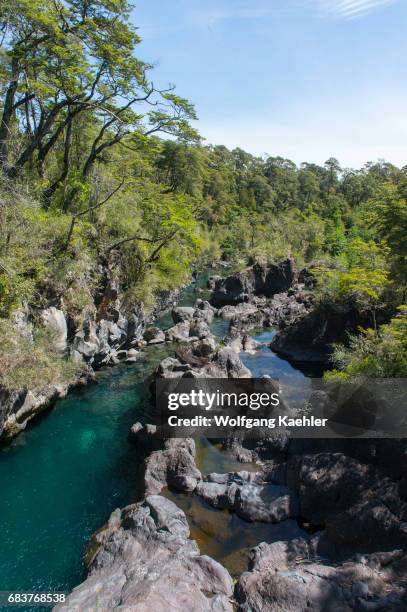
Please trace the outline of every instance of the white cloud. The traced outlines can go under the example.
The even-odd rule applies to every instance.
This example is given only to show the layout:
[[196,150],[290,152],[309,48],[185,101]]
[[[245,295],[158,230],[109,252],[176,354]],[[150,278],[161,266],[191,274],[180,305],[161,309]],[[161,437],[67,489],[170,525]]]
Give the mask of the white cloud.
[[[285,0],[281,1],[267,0],[258,0],[235,2],[217,1],[215,5],[209,2],[205,8],[191,11],[188,15],[188,24],[195,27],[213,27],[224,21],[228,21],[236,19],[253,20],[260,20],[268,16],[288,14],[295,15],[299,8],[304,5],[304,0]],[[391,5],[398,0],[308,0],[308,5],[311,10],[316,7],[321,15],[345,19],[353,19],[362,17],[376,10]]]
[[251,4],[242,4],[239,6],[231,6],[217,7],[191,11],[187,18],[190,25],[203,27],[212,27],[223,21],[227,21],[235,19],[253,20],[260,19],[274,13],[274,6],[254,6]]
[[377,9],[393,4],[397,0],[317,0],[321,10],[325,14],[347,19],[353,19],[361,17],[368,14]]

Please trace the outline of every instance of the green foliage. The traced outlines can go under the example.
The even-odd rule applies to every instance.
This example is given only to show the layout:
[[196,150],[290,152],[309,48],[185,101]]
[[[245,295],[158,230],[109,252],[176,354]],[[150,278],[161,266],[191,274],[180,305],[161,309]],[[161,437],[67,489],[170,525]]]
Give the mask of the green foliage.
[[37,330],[34,336],[20,332],[10,320],[0,319],[0,342],[2,349],[0,353],[0,387],[10,390],[39,390],[50,384],[66,383],[72,380],[78,369],[78,365],[60,355],[55,351],[52,336],[42,329]]
[[320,279],[320,289],[322,293],[322,298],[331,301],[341,301],[351,298],[362,308],[376,308],[389,282],[389,268],[388,259],[391,251],[384,243],[366,242],[359,238],[350,241],[337,266],[331,269],[323,266],[314,269]]
[[[0,56],[0,77],[5,84],[0,131],[0,166],[11,176],[16,176],[29,166],[32,173],[35,168],[47,185],[43,198],[49,199],[73,172],[73,183],[78,182],[77,173],[88,179],[96,162],[104,158],[111,149],[128,140],[135,130],[142,138],[159,131],[188,141],[198,139],[198,133],[190,126],[190,120],[196,118],[193,106],[184,98],[174,93],[171,86],[166,89],[156,89],[148,76],[151,66],[138,58],[135,53],[140,40],[135,27],[129,22],[130,4],[125,0],[76,0],[72,1],[52,0],[4,0],[0,12],[3,52]],[[91,138],[82,139],[82,157],[76,159],[78,167],[71,166],[72,148],[76,130],[85,125],[93,127]],[[59,174],[54,174],[52,161],[46,169],[45,164],[52,151],[64,160]],[[77,196],[75,190],[70,190],[69,197]],[[18,125],[17,135],[11,128]],[[82,191],[80,180],[77,188]]]
[[381,326],[377,332],[372,329],[362,330],[360,335],[350,337],[349,346],[336,345],[333,354],[333,364],[338,368],[325,374],[326,379],[345,378],[363,376],[380,378],[407,377],[407,305],[399,306],[399,314],[387,324]]
[[[4,85],[0,97],[0,316],[6,320],[13,310],[26,303],[35,308],[58,303],[78,322],[92,309],[109,281],[114,280],[130,305],[137,299],[152,307],[159,291],[175,288],[186,281],[193,266],[206,265],[219,258],[227,258],[236,269],[247,265],[248,258],[269,262],[289,255],[318,271],[320,298],[335,301],[352,299],[359,308],[371,310],[374,328],[376,310],[386,302],[392,308],[405,301],[407,290],[407,168],[399,169],[385,162],[369,163],[359,170],[343,170],[334,157],[321,166],[305,162],[299,167],[284,157],[256,157],[238,148],[231,151],[223,146],[203,146],[190,121],[196,118],[193,106],[171,88],[157,90],[149,77],[151,66],[137,57],[138,33],[129,21],[130,4],[125,0],[3,0],[0,11],[3,45],[0,54],[0,77]],[[379,336],[362,336],[354,342],[380,343]],[[382,328],[380,338],[389,338],[393,332]],[[155,136],[159,133],[171,136],[166,141]]]

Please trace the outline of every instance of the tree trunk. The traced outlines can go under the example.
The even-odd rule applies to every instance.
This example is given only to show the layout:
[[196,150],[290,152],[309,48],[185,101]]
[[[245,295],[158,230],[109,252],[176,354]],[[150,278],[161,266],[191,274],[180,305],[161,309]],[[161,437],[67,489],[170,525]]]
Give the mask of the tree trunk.
[[59,177],[48,188],[44,190],[43,197],[45,208],[48,208],[51,202],[51,199],[60,184],[65,181],[68,175],[69,169],[70,154],[72,135],[72,116],[70,116],[66,127],[66,131],[64,145],[64,149],[63,168],[61,173]]
[[15,97],[18,85],[20,67],[17,58],[13,57],[11,65],[12,70],[12,74],[5,98],[3,112],[0,125],[0,166],[4,169],[8,169],[9,155],[9,151],[10,129],[11,123],[14,113],[14,107]]

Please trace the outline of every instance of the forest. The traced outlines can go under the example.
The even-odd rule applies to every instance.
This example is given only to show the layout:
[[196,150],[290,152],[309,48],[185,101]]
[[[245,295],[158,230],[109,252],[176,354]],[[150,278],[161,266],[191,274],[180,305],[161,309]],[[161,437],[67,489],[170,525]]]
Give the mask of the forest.
[[330,302],[352,300],[371,314],[371,325],[333,351],[335,375],[407,376],[407,166],[398,168],[384,160],[366,163],[361,169],[342,168],[334,156],[321,165],[304,162],[299,166],[284,157],[257,157],[238,149],[207,145],[198,132],[194,104],[178,94],[173,85],[159,87],[154,81],[154,67],[138,59],[139,33],[129,20],[131,6],[124,0],[3,0],[0,12],[0,343],[0,384],[10,389],[70,375],[78,365],[53,353],[47,334],[38,327],[34,347],[18,330],[16,314],[28,305],[33,310],[58,303],[78,325],[93,307],[107,270],[114,275],[128,303],[139,301],[151,309],[159,292],[176,288],[188,281],[193,270],[223,259],[239,270],[252,261],[274,262],[288,255],[317,275],[316,299]]

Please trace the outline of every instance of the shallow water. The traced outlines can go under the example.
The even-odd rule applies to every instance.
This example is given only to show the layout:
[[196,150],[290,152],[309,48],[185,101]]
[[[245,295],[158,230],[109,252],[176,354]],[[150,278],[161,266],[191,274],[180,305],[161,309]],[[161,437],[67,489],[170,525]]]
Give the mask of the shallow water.
[[[66,398],[57,402],[54,408],[39,418],[8,446],[0,450],[0,590],[41,591],[68,591],[82,580],[85,574],[84,553],[91,534],[105,523],[112,511],[137,499],[139,493],[137,476],[142,462],[135,447],[126,441],[129,428],[136,420],[148,420],[150,409],[148,387],[152,371],[164,357],[175,352],[172,346],[158,346],[146,348],[137,363],[106,369],[97,374],[98,384],[74,391]],[[206,507],[187,496],[178,496],[180,505],[186,508],[191,521],[192,532],[205,552],[224,562],[234,572],[241,569],[246,550],[260,541],[292,537],[298,528],[292,520],[279,526],[255,525],[242,521],[235,516]],[[264,348],[254,356],[244,355],[243,360],[256,377],[264,373],[305,380],[302,374],[274,355],[269,348]],[[197,461],[203,473],[232,471],[244,468],[206,440],[198,444]],[[208,292],[204,290],[207,275],[202,275],[197,284],[184,289],[179,304],[192,305],[198,297],[208,298]],[[213,330],[219,338],[226,334],[229,323],[215,318]],[[157,323],[164,329],[172,324],[168,314]],[[272,332],[264,332],[263,339],[268,341]]]
[[[310,537],[295,520],[287,520],[277,524],[253,523],[245,521],[232,512],[213,508],[197,496],[185,493],[180,493],[167,489],[162,493],[183,509],[188,519],[192,538],[197,542],[201,552],[214,558],[225,566],[233,577],[237,577],[247,569],[250,549],[264,541],[270,543],[282,540],[290,540],[301,537]],[[257,341],[266,344],[253,354],[240,353],[241,360],[251,370],[253,377],[270,376],[279,383],[285,400],[293,407],[297,402],[300,406],[311,390],[311,381],[304,373],[273,353],[268,346],[277,332],[271,328],[267,330],[254,330],[251,334]],[[248,464],[240,463],[226,453],[221,451],[220,446],[205,439],[198,439],[196,443],[196,464],[204,475],[212,472],[223,473],[245,470],[250,471],[259,471],[259,465],[252,463]],[[230,322],[215,319],[219,326],[218,338],[226,335]]]
[[[279,524],[253,523],[245,521],[229,511],[214,509],[195,496],[167,490],[162,493],[183,509],[188,519],[191,533],[190,537],[196,541],[202,554],[209,555],[218,561],[228,569],[233,578],[247,570],[250,549],[264,541],[270,543],[282,540],[290,540],[300,537],[308,537],[305,531],[300,528],[295,520],[286,520]],[[240,470],[245,468],[240,465]]]

